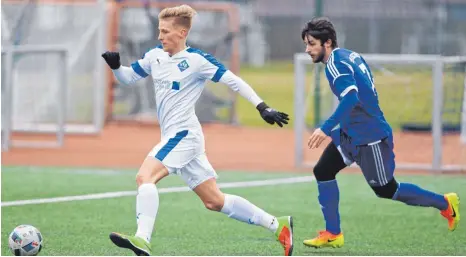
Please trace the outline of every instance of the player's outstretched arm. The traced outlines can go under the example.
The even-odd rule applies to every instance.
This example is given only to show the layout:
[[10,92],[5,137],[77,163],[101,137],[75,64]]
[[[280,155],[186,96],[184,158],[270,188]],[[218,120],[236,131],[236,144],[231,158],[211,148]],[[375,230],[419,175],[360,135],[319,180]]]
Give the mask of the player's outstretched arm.
[[259,112],[262,118],[268,123],[272,125],[276,124],[282,128],[284,124],[288,124],[288,114],[274,110],[268,106],[244,80],[234,74],[223,65],[215,59],[212,55],[198,51],[203,58],[201,60],[199,69],[201,77],[205,79],[209,79],[215,82],[221,82],[229,86],[234,91],[239,93],[243,97],[253,104]]
[[143,78],[148,75],[140,66],[135,68],[134,66],[137,62],[130,67],[122,66],[120,60],[120,56],[118,52],[111,52],[107,51],[101,55],[107,63],[111,69],[118,81],[126,85],[130,85]]
[[229,86],[233,90],[238,93],[243,97],[253,104],[259,112],[262,118],[268,123],[272,125],[276,124],[282,128],[284,124],[288,124],[289,119],[288,114],[274,110],[274,109],[269,107],[245,81],[231,72],[227,70],[223,75],[219,81]]
[[276,123],[278,125],[283,128],[283,124],[288,124],[289,117],[288,114],[281,112],[269,107],[265,102],[261,102],[256,108],[259,112],[262,118],[268,123],[272,125]]

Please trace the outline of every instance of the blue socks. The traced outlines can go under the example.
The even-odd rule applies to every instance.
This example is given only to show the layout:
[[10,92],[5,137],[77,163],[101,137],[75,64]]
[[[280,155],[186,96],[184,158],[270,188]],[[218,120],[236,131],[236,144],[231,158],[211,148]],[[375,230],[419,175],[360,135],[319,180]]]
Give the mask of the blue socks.
[[[340,226],[339,203],[339,189],[336,179],[328,181],[317,181],[319,194],[318,198],[326,224],[326,230],[336,235],[341,232]],[[444,210],[448,208],[448,203],[442,195],[423,189],[416,185],[408,183],[399,183],[398,189],[394,195],[393,199],[404,203],[408,205],[415,206],[433,207],[439,210]]]
[[340,217],[338,208],[339,206],[339,191],[336,179],[328,181],[317,181],[319,194],[318,199],[321,206],[323,215],[326,222],[326,230],[330,232],[335,235],[341,233],[340,224]]
[[443,195],[440,195],[423,189],[416,185],[408,183],[399,183],[398,189],[394,196],[393,195],[393,200],[400,201],[408,205],[415,206],[434,207],[440,210],[444,210],[448,208],[448,203],[445,199]]

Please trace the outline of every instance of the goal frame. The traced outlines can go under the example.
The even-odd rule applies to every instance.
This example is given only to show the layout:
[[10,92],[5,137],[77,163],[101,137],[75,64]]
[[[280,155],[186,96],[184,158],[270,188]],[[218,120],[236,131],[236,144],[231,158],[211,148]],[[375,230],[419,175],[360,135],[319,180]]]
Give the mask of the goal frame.
[[[96,42],[94,46],[98,51],[103,51],[107,47],[106,32],[110,27],[107,22],[107,14],[112,5],[105,0],[36,0],[34,4],[41,5],[72,6],[91,6],[100,9],[105,15],[96,20],[88,27],[81,40],[84,44],[88,44],[94,34],[96,37]],[[93,135],[100,134],[103,128],[105,121],[105,102],[106,76],[95,75],[92,82],[94,85],[92,92],[93,116],[91,123],[79,124],[70,124],[65,121],[65,134],[80,134]],[[32,49],[38,51],[34,49],[54,49],[55,46],[58,49],[67,49],[66,58],[67,58],[66,67],[67,76],[66,81],[68,90],[71,86],[69,80],[71,72],[79,57],[83,52],[85,48],[75,49],[70,49],[69,45],[65,44],[57,45],[49,45],[30,44],[26,45],[9,46],[12,49]],[[30,126],[19,130],[20,132],[35,133],[53,133],[57,130],[56,126],[44,125],[46,126]],[[104,74],[105,67],[99,54],[94,57],[96,64],[95,74]],[[5,0],[1,4],[16,5],[22,5],[23,1]]]
[[[5,102],[1,104],[4,109],[2,117],[2,151],[8,151],[12,147],[35,148],[63,148],[66,125],[67,87],[68,89],[68,61],[69,53],[66,47],[59,45],[31,46],[24,45],[19,46],[2,48],[2,53],[5,57],[5,85],[4,85]],[[15,82],[13,78],[15,72],[14,57],[17,54],[27,55],[30,54],[50,54],[59,56],[59,64],[57,74],[59,83],[58,88],[54,88],[58,96],[55,105],[57,112],[56,123],[24,123],[14,124],[13,109],[14,109],[13,100]],[[55,140],[40,140],[33,141],[12,139],[12,132],[25,132],[48,133],[55,134]]]

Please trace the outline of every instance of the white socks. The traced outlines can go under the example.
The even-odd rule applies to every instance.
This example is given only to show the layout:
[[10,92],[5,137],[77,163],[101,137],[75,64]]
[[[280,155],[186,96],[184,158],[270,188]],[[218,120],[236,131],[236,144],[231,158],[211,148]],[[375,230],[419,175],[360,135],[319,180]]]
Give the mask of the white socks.
[[[275,233],[278,228],[278,222],[276,217],[272,216],[243,198],[238,196],[225,194],[225,198],[224,205],[221,211],[223,213],[234,219],[247,223],[261,226],[270,230],[270,231]],[[136,211],[138,228],[136,234],[136,236],[143,238],[148,242],[150,242],[159,205],[159,198],[157,189],[154,184],[148,183],[150,184],[142,184],[138,189],[138,193],[136,199]]]
[[138,229],[135,235],[144,239],[148,242],[150,242],[153,229],[159,205],[159,198],[157,189],[154,184],[148,183],[150,184],[142,184],[138,189],[138,193],[136,199],[136,210]]
[[233,195],[225,194],[225,198],[224,205],[221,212],[227,215],[231,218],[250,224],[259,225],[270,230],[271,232],[275,232],[278,228],[278,223],[277,219],[273,216],[267,213],[263,210],[254,205],[245,199],[241,197]]

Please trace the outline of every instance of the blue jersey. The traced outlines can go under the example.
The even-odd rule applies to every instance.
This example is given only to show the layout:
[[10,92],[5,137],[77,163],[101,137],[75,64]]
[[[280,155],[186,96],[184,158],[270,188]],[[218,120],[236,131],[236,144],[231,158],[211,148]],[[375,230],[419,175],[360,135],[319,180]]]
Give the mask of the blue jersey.
[[331,89],[341,102],[345,95],[352,90],[356,90],[358,95],[359,101],[347,116],[343,117],[340,121],[340,129],[350,137],[353,144],[360,145],[371,143],[379,140],[391,135],[392,131],[390,126],[384,117],[383,113],[379,106],[377,91],[376,91],[372,74],[366,62],[358,53],[342,48],[337,48],[333,50],[328,59],[325,70]]

